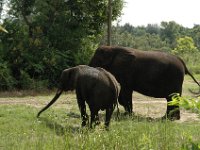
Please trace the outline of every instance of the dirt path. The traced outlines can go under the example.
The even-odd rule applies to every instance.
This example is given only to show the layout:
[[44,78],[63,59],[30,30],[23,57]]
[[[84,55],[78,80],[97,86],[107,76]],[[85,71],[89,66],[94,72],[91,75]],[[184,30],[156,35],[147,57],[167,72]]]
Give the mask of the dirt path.
[[[141,115],[155,118],[159,118],[165,115],[165,114],[167,107],[167,103],[166,99],[162,98],[155,98],[144,96],[138,93],[135,94],[135,99],[133,96],[133,109],[136,114],[140,114]],[[181,109],[181,119],[178,121],[177,122],[197,121],[200,121],[200,119],[197,114],[193,113],[190,112],[183,109]]]
[[14,99],[10,98],[0,98],[0,105],[4,104],[7,105],[28,105],[36,107],[41,107],[41,104],[39,103],[35,100],[33,99],[35,98],[31,99],[20,99],[12,98]]
[[[142,94],[134,93],[133,98],[133,109],[135,114],[139,114],[139,115],[151,117],[155,118],[159,118],[165,115],[166,109],[167,104],[165,99],[157,99],[141,95]],[[32,106],[37,108],[41,108],[44,106],[52,99],[53,95],[51,96],[37,96],[17,97],[12,97],[0,98],[0,105],[25,105]],[[72,105],[76,104],[75,95],[71,95],[71,96],[64,95],[56,102],[55,107],[66,107],[66,105]],[[189,112],[185,110],[181,110],[181,118],[179,122],[195,121],[199,121],[199,119],[197,115],[193,113]],[[123,109],[120,105],[120,108],[123,112]]]

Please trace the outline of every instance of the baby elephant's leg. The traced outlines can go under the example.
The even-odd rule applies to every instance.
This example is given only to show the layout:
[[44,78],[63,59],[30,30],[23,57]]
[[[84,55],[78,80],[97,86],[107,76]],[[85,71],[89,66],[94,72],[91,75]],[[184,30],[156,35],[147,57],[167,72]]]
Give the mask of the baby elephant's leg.
[[110,122],[111,118],[114,108],[110,107],[112,108],[107,108],[106,111],[105,126],[108,127]]
[[82,127],[83,127],[87,124],[88,118],[88,116],[86,112],[86,108],[85,103],[81,103],[83,104],[79,105],[79,108],[81,113],[82,123]]
[[94,106],[88,106],[90,107],[91,117],[90,126],[92,129],[93,126],[93,122],[95,127],[97,125],[100,124],[99,118],[98,111]]

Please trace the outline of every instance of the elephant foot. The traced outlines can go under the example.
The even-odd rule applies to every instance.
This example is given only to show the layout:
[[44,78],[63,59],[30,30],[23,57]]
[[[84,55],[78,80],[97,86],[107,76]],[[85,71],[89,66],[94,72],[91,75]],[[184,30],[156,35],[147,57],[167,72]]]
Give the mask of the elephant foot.
[[125,116],[129,115],[129,112],[126,111],[122,114]]
[[132,116],[135,114],[131,111],[132,112],[126,111],[124,112],[124,116],[129,116],[127,115]]
[[86,121],[83,121],[81,125],[83,127],[87,126],[86,125]]
[[177,112],[169,113],[167,116],[167,114],[161,118],[163,119],[161,120],[166,120],[167,119],[171,121],[180,120],[180,111],[175,111]]
[[98,121],[95,121],[95,126],[100,124],[100,123],[99,119]]
[[177,106],[168,106],[167,109],[166,115],[164,117],[165,120],[166,118],[172,121],[176,120],[180,120],[180,108]]
[[108,130],[109,128],[109,126],[110,122],[105,122],[105,129]]
[[109,131],[109,126],[105,125],[105,130],[108,131]]
[[88,124],[89,124],[89,117],[86,113],[85,115],[82,115],[82,122],[81,126],[84,127]]
[[180,120],[180,114],[176,113],[178,114],[173,114],[173,116],[170,116],[168,119],[172,121],[179,120]]

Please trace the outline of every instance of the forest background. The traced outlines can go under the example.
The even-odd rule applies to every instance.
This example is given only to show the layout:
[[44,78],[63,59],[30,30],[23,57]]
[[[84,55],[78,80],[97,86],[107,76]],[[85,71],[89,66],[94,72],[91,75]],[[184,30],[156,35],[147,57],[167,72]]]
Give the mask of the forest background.
[[[108,10],[108,0],[18,0],[0,0],[0,18],[2,25],[9,33],[0,32],[0,90],[29,89],[38,90],[56,87],[61,71],[66,68],[81,64],[87,64],[98,46],[107,44],[107,29],[106,24],[108,20],[107,14]],[[191,72],[196,74],[200,74],[200,25],[196,25],[192,28],[187,28],[173,21],[167,22],[164,21],[159,24],[149,24],[146,26],[139,26],[135,27],[129,24],[121,25],[117,22],[112,28],[112,45],[123,46],[144,50],[160,50],[175,54],[183,58]],[[123,6],[123,0],[113,0],[113,10],[112,21],[116,20],[121,15]],[[7,9],[6,14],[4,9]]]

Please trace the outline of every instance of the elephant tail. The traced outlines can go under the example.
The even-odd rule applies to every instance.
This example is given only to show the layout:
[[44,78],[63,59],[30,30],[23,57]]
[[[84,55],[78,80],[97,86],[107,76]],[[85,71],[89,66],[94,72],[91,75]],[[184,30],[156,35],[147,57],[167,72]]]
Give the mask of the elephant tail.
[[54,104],[57,99],[59,98],[63,91],[63,90],[58,89],[56,94],[52,100],[42,109],[38,112],[37,117],[39,117],[41,113],[47,109],[53,104]]
[[200,88],[200,83],[198,83],[198,82],[191,73],[187,70],[186,69],[186,74],[187,74],[193,79],[196,84],[197,82],[197,86],[198,84]]
[[189,90],[191,93],[196,94],[200,94],[200,83],[196,80],[192,74],[188,69],[186,65],[182,59],[178,57],[178,58],[182,63],[184,66],[185,70],[185,74],[189,75],[193,80],[199,87],[199,92],[195,92],[190,89]]
[[197,92],[195,92],[190,89],[189,90],[191,93],[196,94],[199,96],[200,94],[200,83],[198,83],[198,82],[191,73],[187,70],[185,71],[187,71],[186,74],[187,74],[193,79],[196,84],[197,82],[197,84],[199,87],[199,91]]
[[185,70],[185,74],[189,75],[194,81],[196,84],[197,82],[197,84],[200,88],[200,83],[196,80],[192,74],[188,69],[182,59],[182,62],[184,66]]
[[185,74],[187,74],[193,79],[196,84],[197,82],[197,84],[199,87],[199,91],[197,92],[190,89],[189,90],[192,94],[196,94],[197,98],[198,97],[200,96],[200,84],[198,82],[191,73],[187,70],[186,70]]
[[179,57],[177,57],[182,63],[184,67],[185,71],[185,74],[189,75],[194,81],[196,84],[197,82],[197,84],[200,88],[200,83],[198,83],[198,82],[194,77],[192,74],[193,73],[190,73],[186,65],[183,60]]

